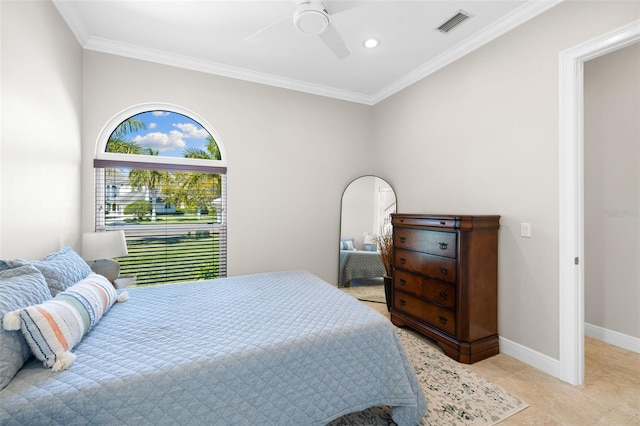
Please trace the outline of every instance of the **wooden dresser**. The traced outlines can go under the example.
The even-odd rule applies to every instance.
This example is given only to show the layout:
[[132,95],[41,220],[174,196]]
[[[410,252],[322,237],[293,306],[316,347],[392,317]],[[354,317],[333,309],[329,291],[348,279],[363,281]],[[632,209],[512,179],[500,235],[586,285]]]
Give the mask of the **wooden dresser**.
[[497,259],[499,216],[466,216],[419,214],[393,214],[394,264],[391,321],[398,326],[408,326],[435,340],[448,356],[457,361],[470,364],[499,353],[497,325]]

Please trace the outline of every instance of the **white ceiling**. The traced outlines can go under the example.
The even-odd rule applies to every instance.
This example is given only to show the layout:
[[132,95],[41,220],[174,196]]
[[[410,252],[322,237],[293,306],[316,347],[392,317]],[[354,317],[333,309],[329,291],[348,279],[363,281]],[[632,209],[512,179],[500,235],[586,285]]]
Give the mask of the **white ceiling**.
[[[323,1],[331,22],[352,53],[344,59],[338,59],[319,37],[302,33],[295,29],[292,17],[297,5],[295,0],[276,1],[162,0],[52,0],[83,47],[87,49],[142,59],[371,105],[389,96],[559,3],[562,0],[436,1],[431,0],[413,1]],[[459,11],[463,11],[473,16],[447,34],[435,30]],[[369,37],[376,37],[381,43],[376,49],[366,49],[362,43]],[[246,40],[246,38],[271,24],[275,25]]]

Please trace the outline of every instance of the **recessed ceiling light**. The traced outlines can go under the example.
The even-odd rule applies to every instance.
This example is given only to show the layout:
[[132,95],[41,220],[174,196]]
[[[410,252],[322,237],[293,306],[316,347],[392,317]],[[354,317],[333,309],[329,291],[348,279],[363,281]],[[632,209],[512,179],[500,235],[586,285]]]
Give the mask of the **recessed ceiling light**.
[[378,40],[374,38],[369,38],[371,39],[367,39],[364,43],[364,46],[367,48],[374,48],[378,46],[379,45],[379,41]]

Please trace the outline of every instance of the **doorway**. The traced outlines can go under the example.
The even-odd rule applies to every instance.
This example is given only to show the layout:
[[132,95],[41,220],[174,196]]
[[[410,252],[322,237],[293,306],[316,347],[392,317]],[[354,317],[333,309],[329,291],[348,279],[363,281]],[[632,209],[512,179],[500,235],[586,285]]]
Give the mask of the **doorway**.
[[564,51],[560,53],[560,99],[559,178],[559,356],[559,378],[574,385],[584,384],[584,173],[584,124],[583,119],[584,103],[583,74],[585,62],[623,48],[640,41],[640,19],[625,26]]
[[[627,350],[640,352],[640,313],[637,308],[640,297],[640,267],[637,261],[640,257],[640,146],[640,122],[640,42],[585,62],[584,137],[585,196],[584,201],[585,249],[585,335]],[[588,345],[584,358],[589,359]],[[587,372],[585,380],[590,380]]]

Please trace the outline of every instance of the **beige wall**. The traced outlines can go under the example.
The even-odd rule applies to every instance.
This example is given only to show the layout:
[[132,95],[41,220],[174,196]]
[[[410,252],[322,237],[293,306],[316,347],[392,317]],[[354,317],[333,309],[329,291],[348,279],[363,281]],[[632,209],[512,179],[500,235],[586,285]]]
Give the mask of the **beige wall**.
[[228,274],[233,275],[287,269],[305,269],[335,284],[338,277],[338,251],[341,192],[357,176],[371,173],[372,155],[367,148],[371,141],[370,107],[152,63],[88,51],[84,55],[83,127],[83,229],[88,230],[93,227],[94,197],[92,161],[98,136],[103,126],[115,115],[130,106],[150,102],[171,103],[197,113],[213,126],[226,150],[228,166]]
[[585,241],[585,323],[640,338],[640,224],[640,43],[585,63]]
[[81,209],[80,187],[81,159],[81,113],[82,49],[52,3],[1,1],[0,5],[2,42],[1,95],[2,102],[0,160],[0,258],[39,258],[66,245],[80,249],[80,233],[79,220]]
[[[376,139],[377,172],[386,177],[395,189],[403,212],[421,212],[471,214],[490,213],[502,215],[499,245],[499,332],[501,337],[555,359],[559,357],[558,252],[558,161],[559,52],[640,18],[640,2],[570,2],[561,4],[399,93],[374,106],[373,128]],[[521,222],[531,223],[532,238],[520,238]]]

